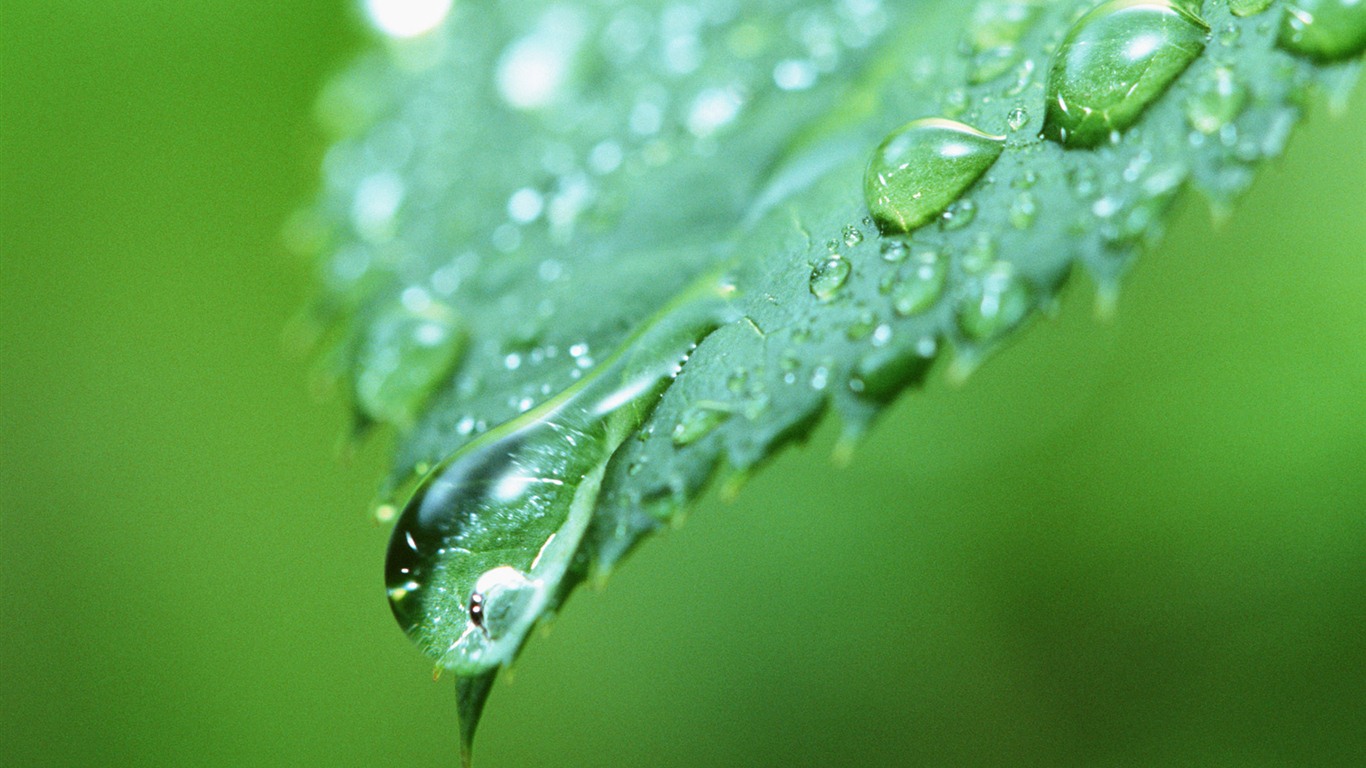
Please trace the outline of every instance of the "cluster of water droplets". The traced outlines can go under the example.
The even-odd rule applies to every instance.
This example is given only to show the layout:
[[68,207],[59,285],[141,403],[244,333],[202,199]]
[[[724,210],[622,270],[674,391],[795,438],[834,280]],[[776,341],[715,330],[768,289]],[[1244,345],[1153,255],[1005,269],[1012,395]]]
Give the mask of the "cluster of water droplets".
[[[428,90],[393,108],[373,67],[362,66],[321,105],[343,136],[324,161],[329,217],[345,231],[311,238],[336,249],[324,279],[343,298],[385,284],[399,299],[382,305],[357,347],[357,401],[373,418],[408,425],[471,345],[491,367],[460,378],[453,399],[467,402],[486,388],[499,393],[498,413],[521,414],[490,431],[488,412],[475,410],[452,423],[455,440],[470,445],[434,466],[416,462],[415,493],[395,526],[386,574],[396,617],[420,645],[444,665],[471,674],[508,661],[538,613],[551,603],[586,524],[575,498],[593,492],[626,435],[656,436],[641,426],[698,340],[721,322],[713,310],[674,333],[602,357],[578,330],[554,335],[561,294],[593,268],[595,253],[548,257],[587,232],[628,231],[596,254],[610,254],[639,233],[632,206],[661,207],[641,179],[665,165],[724,153],[726,138],[762,93],[783,97],[819,89],[824,76],[884,32],[889,14],[878,0],[843,0],[821,5],[703,0],[649,9],[622,3],[595,9],[550,4],[501,21],[514,30],[494,45],[460,31],[473,12],[434,0],[409,3],[411,14],[397,17],[366,6],[375,27],[392,38],[399,82]],[[1078,229],[1094,229],[1118,250],[1141,240],[1190,171],[1118,141],[1206,50],[1236,42],[1237,26],[1211,30],[1193,4],[1151,0],[1110,0],[1086,8],[1045,47],[1052,59],[1044,63],[1026,43],[1049,7],[1040,0],[984,0],[960,46],[967,88],[946,91],[938,115],[919,117],[890,132],[875,149],[863,176],[868,218],[836,228],[810,265],[806,286],[814,312],[845,311],[844,337],[868,350],[853,366],[801,348],[820,333],[815,320],[782,330],[793,346],[774,356],[772,370],[739,366],[716,397],[694,398],[658,430],[658,438],[680,451],[708,438],[737,416],[752,419],[768,402],[763,377],[819,393],[844,380],[857,396],[889,396],[951,340],[968,358],[998,341],[1037,310],[1049,288],[971,224],[986,216],[978,201],[1003,199],[993,170],[1020,153],[1056,150],[1125,153],[1119,186],[1078,161],[1047,170],[1088,203]],[[1347,0],[1296,0],[1277,21],[1281,48],[1314,61],[1339,61],[1362,51],[1361,4]],[[1183,104],[1191,139],[1245,147],[1235,122],[1256,94],[1231,66],[1220,66],[1190,88]],[[540,304],[501,312],[527,326],[490,342],[472,338],[457,309],[463,297],[497,296],[530,273],[545,286]],[[1001,219],[1024,232],[1046,216],[1034,171],[1014,163]],[[509,149],[499,173],[462,179],[448,169],[470,163],[472,148],[498,149],[508,124],[534,137]],[[484,104],[491,92],[508,121],[453,121],[436,113],[443,104]],[[468,242],[459,253],[413,258],[435,243]],[[1268,2],[1232,0],[1235,17],[1257,16]],[[858,280],[870,280],[885,303],[859,303]],[[492,80],[478,83],[463,75],[482,61]],[[980,183],[997,194],[968,195]]]

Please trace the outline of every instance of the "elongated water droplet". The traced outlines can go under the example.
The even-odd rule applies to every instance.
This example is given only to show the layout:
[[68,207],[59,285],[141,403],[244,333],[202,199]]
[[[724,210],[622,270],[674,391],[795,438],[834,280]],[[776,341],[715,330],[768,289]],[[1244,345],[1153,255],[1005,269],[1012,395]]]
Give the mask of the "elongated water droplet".
[[1043,135],[1070,147],[1094,147],[1108,141],[1112,134],[1129,128],[1143,112],[1204,50],[1209,27],[1198,17],[1168,0],[1109,0],[1085,15],[1071,28],[1054,57],[1049,72],[1047,106]]
[[959,325],[965,336],[972,340],[982,342],[991,340],[1014,328],[1027,317],[1033,307],[1034,297],[1030,285],[1018,276],[1009,262],[998,262],[974,282],[959,309]]
[[852,270],[850,262],[838,254],[833,254],[814,268],[810,276],[809,287],[811,293],[821,301],[831,301],[848,280]]
[[940,118],[928,118],[914,121],[893,132],[876,150],[866,172],[864,185],[866,200],[873,218],[883,234],[909,232],[933,220],[942,213],[988,170],[1000,155],[1005,145],[1005,137],[990,135],[964,124]]
[[1247,96],[1246,89],[1235,80],[1232,71],[1222,67],[1214,70],[1210,80],[1202,84],[1187,102],[1187,116],[1192,127],[1203,134],[1209,135],[1217,132],[1237,117],[1245,105]]
[[934,305],[942,294],[947,280],[948,270],[947,260],[943,259],[937,251],[927,250],[918,252],[913,256],[912,269],[907,278],[897,283],[892,292],[893,308],[898,315],[905,317],[922,313]]
[[730,410],[723,404],[705,403],[686,409],[672,430],[671,438],[674,445],[680,447],[694,443],[712,432],[730,416]]
[[394,615],[412,640],[443,667],[469,678],[510,662],[533,625],[557,593],[590,519],[599,483],[613,454],[641,425],[699,340],[729,317],[727,305],[713,286],[693,292],[669,307],[614,354],[569,389],[536,408],[480,436],[439,464],[421,483],[394,527],[386,562],[386,583]]
[[358,407],[367,415],[376,420],[401,426],[410,425],[434,389],[451,373],[462,357],[467,343],[467,331],[454,311],[447,305],[433,299],[423,289],[411,288],[404,292],[403,298],[381,314],[373,323],[356,359],[355,396]]
[[1278,42],[1281,47],[1296,54],[1320,61],[1334,61],[1352,57],[1366,49],[1366,0],[1296,0],[1288,4],[1281,25]]

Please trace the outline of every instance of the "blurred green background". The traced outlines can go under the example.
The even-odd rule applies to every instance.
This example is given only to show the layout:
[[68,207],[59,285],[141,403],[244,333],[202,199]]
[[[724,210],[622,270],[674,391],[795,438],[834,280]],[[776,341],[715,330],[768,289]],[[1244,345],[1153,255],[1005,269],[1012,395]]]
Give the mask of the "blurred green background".
[[[494,695],[478,746],[481,766],[1359,765],[1366,750],[1366,89],[1359,89],[1349,113],[1333,118],[1321,107],[1224,228],[1213,228],[1202,203],[1188,199],[1164,248],[1138,265],[1113,323],[1095,322],[1089,286],[1078,280],[1054,321],[1042,323],[958,390],[938,382],[894,408],[847,470],[830,466],[830,425],[806,449],[785,454],[732,504],[701,503],[683,530],[646,545],[603,593],[582,593]],[[284,353],[283,330],[308,295],[309,272],[278,245],[281,221],[311,193],[323,146],[309,119],[313,93],[365,38],[344,0],[268,3],[26,1],[0,4],[0,344],[0,766],[453,765],[453,693],[391,622],[380,579],[385,533],[365,517],[389,445],[376,439],[341,461],[345,406],[309,395],[307,362]]]

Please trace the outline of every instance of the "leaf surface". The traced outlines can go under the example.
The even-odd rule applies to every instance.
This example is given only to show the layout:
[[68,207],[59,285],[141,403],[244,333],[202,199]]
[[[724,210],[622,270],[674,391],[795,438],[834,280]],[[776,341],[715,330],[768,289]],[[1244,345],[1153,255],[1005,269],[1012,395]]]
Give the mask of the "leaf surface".
[[[1349,11],[1331,23],[1332,56],[1308,55],[1286,3],[1184,3],[1208,25],[1203,50],[1127,124],[1092,149],[1043,139],[1051,59],[1092,3],[994,0],[970,4],[860,0],[621,4],[620,2],[458,2],[439,29],[412,39],[385,39],[324,91],[319,113],[335,135],[318,204],[294,222],[296,240],[319,254],[322,268],[314,316],[331,352],[327,364],[356,394],[359,423],[391,422],[401,434],[385,510],[394,511],[446,460],[499,425],[548,419],[566,391],[621,374],[610,362],[678,353],[655,342],[698,286],[722,286],[723,304],[667,385],[631,403],[631,418],[614,422],[600,454],[570,465],[566,495],[501,509],[501,519],[556,527],[576,509],[592,511],[568,542],[509,545],[494,558],[534,576],[546,548],[556,574],[539,584],[535,612],[488,669],[441,663],[459,670],[467,746],[498,667],[516,655],[532,622],[553,611],[584,577],[602,578],[646,535],[667,524],[720,472],[733,487],[782,445],[805,436],[826,411],[835,410],[851,445],[892,398],[921,381],[939,358],[950,358],[949,375],[962,376],[1049,306],[1078,267],[1095,283],[1101,311],[1112,311],[1121,277],[1160,237],[1166,212],[1188,187],[1200,191],[1218,213],[1249,185],[1259,163],[1280,153],[1315,86],[1343,99],[1361,66]],[[875,148],[900,126],[919,118],[949,118],[1005,140],[1000,156],[940,216],[906,235],[882,236],[870,217],[864,176]],[[473,586],[492,561],[452,547],[439,558],[448,585],[420,620],[466,623]],[[496,538],[507,524],[470,514],[459,525]]]

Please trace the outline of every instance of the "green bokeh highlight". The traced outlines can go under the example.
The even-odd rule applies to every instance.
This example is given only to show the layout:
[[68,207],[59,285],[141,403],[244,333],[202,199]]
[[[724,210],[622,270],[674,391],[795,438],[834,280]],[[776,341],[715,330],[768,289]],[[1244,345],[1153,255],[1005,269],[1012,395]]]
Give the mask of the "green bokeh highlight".
[[[1355,765],[1366,750],[1366,144],[1366,93],[1360,87],[1347,115],[1316,113],[1223,229],[1214,229],[1197,201],[1185,205],[1164,248],[1139,263],[1112,323],[1094,321],[1089,287],[1079,278],[1053,321],[1040,323],[957,390],[935,375],[928,391],[900,401],[844,470],[831,467],[832,428],[757,476],[734,504],[704,501],[683,530],[643,547],[603,593],[576,595],[549,639],[536,642],[493,699],[479,741],[480,766]],[[282,332],[309,292],[309,271],[279,247],[279,224],[312,190],[323,146],[307,115],[319,82],[361,39],[335,1],[276,4],[6,3],[0,13],[0,758],[2,766],[452,765],[455,753],[454,694],[392,623],[380,578],[386,534],[364,516],[389,448],[383,438],[360,446],[348,462],[334,458],[350,421],[340,403],[310,397],[307,363],[282,351]]]

